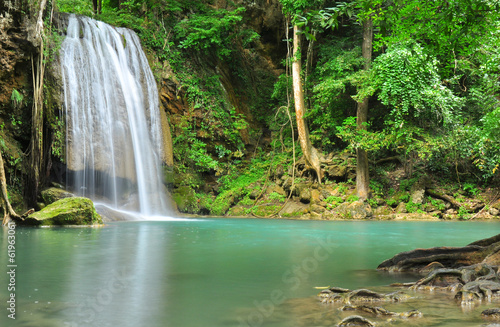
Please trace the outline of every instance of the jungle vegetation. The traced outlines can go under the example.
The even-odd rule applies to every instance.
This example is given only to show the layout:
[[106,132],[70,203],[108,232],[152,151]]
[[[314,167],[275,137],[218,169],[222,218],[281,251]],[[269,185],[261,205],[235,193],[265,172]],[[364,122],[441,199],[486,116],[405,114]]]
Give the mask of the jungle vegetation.
[[[303,177],[320,183],[332,182],[322,172],[321,160],[331,153],[356,157],[356,182],[345,180],[356,187],[358,199],[367,200],[376,194],[382,197],[389,187],[383,177],[386,171],[402,165],[407,181],[425,174],[439,176],[440,181],[456,185],[461,189],[468,185],[473,188],[498,185],[500,177],[500,3],[495,0],[354,0],[350,1],[306,0],[241,1],[195,0],[54,0],[53,5],[57,10],[87,15],[114,25],[131,28],[138,33],[149,56],[159,84],[163,83],[161,70],[168,66],[181,90],[189,109],[172,123],[176,179],[175,188],[184,188],[194,198],[183,210],[196,212],[203,208],[213,214],[225,214],[232,202],[246,199],[279,165],[288,170],[303,156],[305,164]],[[280,16],[274,30],[257,29],[251,6],[279,6]],[[272,73],[259,66],[257,55],[268,56],[276,69]],[[230,91],[222,81],[227,74],[234,88]],[[248,111],[234,105],[243,102]],[[214,187],[206,188],[207,181],[213,181]],[[272,50],[265,52],[266,44],[272,44]]]

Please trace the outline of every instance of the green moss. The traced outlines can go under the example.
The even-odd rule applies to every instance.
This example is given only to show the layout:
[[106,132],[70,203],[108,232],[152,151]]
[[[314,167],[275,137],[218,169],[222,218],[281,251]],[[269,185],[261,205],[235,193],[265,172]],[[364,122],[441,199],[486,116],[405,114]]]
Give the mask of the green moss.
[[177,205],[180,212],[189,213],[196,213],[199,208],[198,203],[198,199],[194,190],[189,186],[180,186],[173,191],[173,199]]
[[252,212],[257,216],[265,217],[274,214],[280,207],[281,206],[273,205],[259,205],[261,206],[256,206],[252,208]]

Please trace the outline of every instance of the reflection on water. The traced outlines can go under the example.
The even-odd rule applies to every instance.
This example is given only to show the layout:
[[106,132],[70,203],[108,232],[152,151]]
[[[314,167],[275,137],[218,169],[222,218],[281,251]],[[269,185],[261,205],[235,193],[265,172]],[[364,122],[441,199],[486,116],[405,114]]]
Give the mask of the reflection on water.
[[[16,228],[17,284],[16,293],[17,317],[15,324],[2,313],[0,320],[2,326],[232,326],[332,326],[350,313],[340,312],[336,306],[320,304],[314,295],[319,292],[314,286],[338,286],[353,289],[369,287],[379,291],[387,291],[386,284],[415,280],[415,276],[382,273],[374,270],[380,262],[398,252],[416,248],[442,245],[461,246],[475,240],[496,234],[498,224],[483,222],[333,222],[237,219],[177,220],[168,219],[164,221],[141,221],[113,223],[101,228]],[[468,326],[481,324],[480,312],[496,304],[487,304],[465,311],[452,300],[451,294],[414,293],[416,298],[404,303],[383,305],[388,310],[399,312],[417,309],[424,313],[424,318],[392,322],[404,326]],[[6,228],[0,239],[0,261],[5,268],[7,260]],[[1,286],[0,301],[6,303],[8,296],[6,288]],[[8,274],[0,274],[0,285],[6,285]],[[383,319],[368,317],[383,324]]]

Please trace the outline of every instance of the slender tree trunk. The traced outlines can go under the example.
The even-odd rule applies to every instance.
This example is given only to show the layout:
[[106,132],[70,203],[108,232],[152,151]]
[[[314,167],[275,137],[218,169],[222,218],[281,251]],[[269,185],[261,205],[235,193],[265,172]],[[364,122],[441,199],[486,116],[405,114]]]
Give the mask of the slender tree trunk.
[[93,4],[93,8],[94,14],[101,14],[102,10],[102,0],[92,0]]
[[313,147],[310,141],[308,128],[304,117],[305,113],[305,108],[304,95],[300,73],[302,69],[301,65],[300,44],[300,36],[298,32],[298,26],[294,25],[293,46],[292,74],[293,80],[293,88],[297,125],[299,140],[299,142],[305,158],[306,165],[315,170],[319,183],[321,183],[322,176],[318,151]]
[[1,198],[2,206],[4,211],[4,215],[2,223],[2,225],[5,225],[10,221],[11,217],[20,218],[20,217],[13,209],[10,203],[8,198],[7,185],[4,167],[4,164],[3,159],[1,153],[0,154],[0,180]]
[[[358,197],[363,201],[367,200],[369,193],[369,169],[367,153],[364,149],[358,147],[357,152],[356,185]],[[371,67],[373,32],[373,22],[371,18],[367,18],[363,23],[363,32],[362,55],[365,61],[364,69],[368,71]],[[366,129],[365,123],[367,122],[368,117],[369,97],[365,97],[363,101],[358,103],[357,110],[357,130]]]

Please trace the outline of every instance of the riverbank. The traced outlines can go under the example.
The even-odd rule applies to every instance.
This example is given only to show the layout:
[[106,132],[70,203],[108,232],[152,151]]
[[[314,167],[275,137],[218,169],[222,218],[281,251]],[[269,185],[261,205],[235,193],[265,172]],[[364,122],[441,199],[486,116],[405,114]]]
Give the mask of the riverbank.
[[295,173],[286,163],[282,164],[264,166],[266,170],[250,163],[243,170],[226,174],[231,178],[206,179],[203,187],[189,186],[184,181],[192,177],[187,174],[178,174],[173,189],[173,198],[180,214],[193,214],[201,216],[230,217],[278,218],[325,220],[364,219],[393,220],[477,220],[500,219],[500,188],[493,186],[468,183],[461,183],[443,179],[424,171],[420,171],[408,176],[402,167],[378,166],[370,184],[371,193],[367,201],[361,201],[356,194],[355,176],[354,166],[349,165],[350,157],[346,157],[343,162],[339,156],[334,156],[333,164],[325,164],[323,168],[328,174],[321,185],[298,163]]

